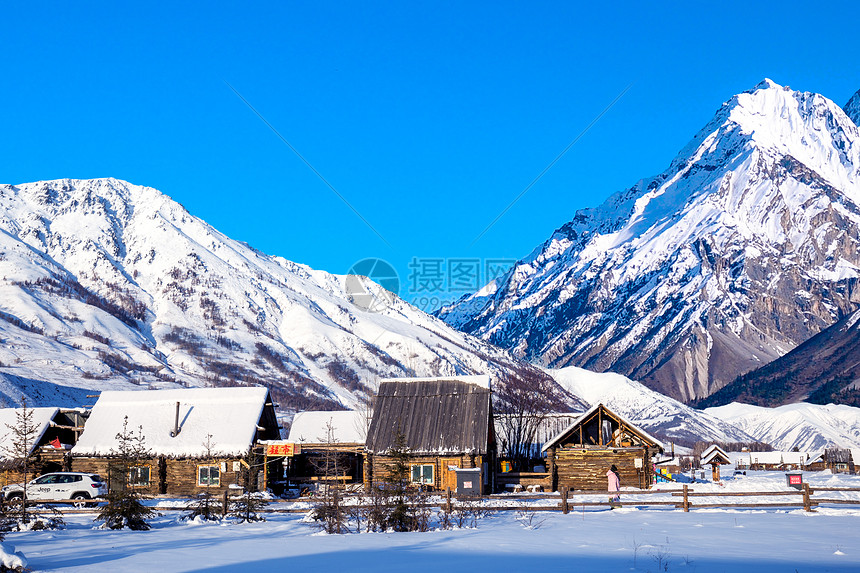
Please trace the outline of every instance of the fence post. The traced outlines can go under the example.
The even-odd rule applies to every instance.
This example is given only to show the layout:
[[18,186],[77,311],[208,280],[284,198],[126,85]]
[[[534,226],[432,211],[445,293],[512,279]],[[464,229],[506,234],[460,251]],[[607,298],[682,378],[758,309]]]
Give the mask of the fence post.
[[567,487],[563,487],[561,492],[562,496],[562,514],[568,514],[569,512],[568,496],[569,488]]
[[447,513],[451,513],[452,511],[452,507],[451,488],[447,486],[446,491],[446,509],[445,509]]
[[803,483],[803,500],[804,510],[808,512],[812,511],[811,505],[810,494],[810,488],[808,483]]
[[228,494],[229,488],[226,488],[223,493],[222,500],[222,518],[226,518],[228,511]]
[[683,488],[683,508],[685,512],[689,512],[689,506],[688,489],[688,485],[684,483]]

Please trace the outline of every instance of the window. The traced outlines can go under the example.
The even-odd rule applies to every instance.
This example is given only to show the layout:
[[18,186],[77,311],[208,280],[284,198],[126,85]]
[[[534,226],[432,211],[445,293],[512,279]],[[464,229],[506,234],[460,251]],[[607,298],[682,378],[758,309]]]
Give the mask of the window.
[[434,465],[411,465],[412,480],[411,478],[412,483],[416,483],[424,485],[434,485]]
[[198,466],[198,486],[220,486],[220,470],[218,465],[208,465],[206,466]]
[[33,481],[33,483],[41,485],[57,483],[57,479],[59,476],[52,474],[42,476]]
[[134,486],[146,486],[150,485],[150,466],[138,466],[130,468],[128,484]]

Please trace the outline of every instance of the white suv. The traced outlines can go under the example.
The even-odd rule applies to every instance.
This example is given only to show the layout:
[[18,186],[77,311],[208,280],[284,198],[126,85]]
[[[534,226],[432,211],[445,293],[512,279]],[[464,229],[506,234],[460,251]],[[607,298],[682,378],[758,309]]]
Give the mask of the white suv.
[[[76,500],[75,505],[83,506],[87,500],[107,494],[107,486],[101,479],[99,475],[73,472],[57,472],[43,475],[29,482],[26,489],[28,499],[44,501],[53,500],[61,501]],[[3,487],[0,491],[5,500],[10,501],[23,498],[23,484],[13,484]]]

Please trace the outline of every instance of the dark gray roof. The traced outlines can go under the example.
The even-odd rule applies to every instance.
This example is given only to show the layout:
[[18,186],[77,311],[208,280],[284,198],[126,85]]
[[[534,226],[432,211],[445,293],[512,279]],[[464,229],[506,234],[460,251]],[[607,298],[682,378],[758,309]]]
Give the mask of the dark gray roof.
[[393,447],[398,427],[406,438],[406,443],[414,454],[452,454],[456,453],[485,454],[488,448],[491,402],[489,388],[458,380],[441,378],[410,381],[384,381],[380,384],[374,406],[371,424],[368,433],[366,445],[368,451],[379,454],[387,453]]
[[832,448],[825,450],[825,459],[831,463],[849,463],[852,461],[851,450],[849,449]]

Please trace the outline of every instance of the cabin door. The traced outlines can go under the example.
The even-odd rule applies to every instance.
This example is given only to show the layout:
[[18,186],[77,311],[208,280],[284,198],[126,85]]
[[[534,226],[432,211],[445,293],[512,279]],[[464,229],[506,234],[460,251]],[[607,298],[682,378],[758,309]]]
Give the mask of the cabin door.
[[459,469],[460,465],[460,458],[441,458],[441,489],[444,490],[450,487],[452,492],[456,491],[457,485],[456,469]]

